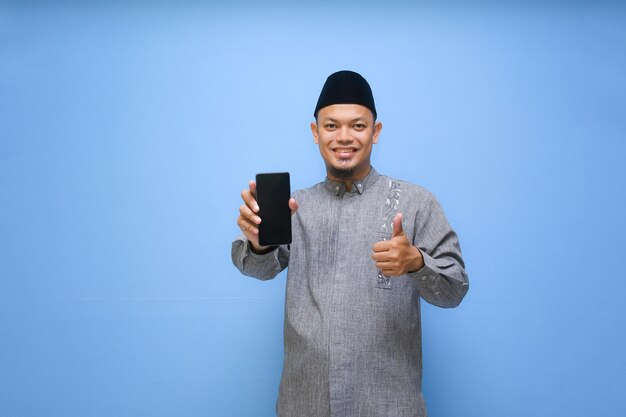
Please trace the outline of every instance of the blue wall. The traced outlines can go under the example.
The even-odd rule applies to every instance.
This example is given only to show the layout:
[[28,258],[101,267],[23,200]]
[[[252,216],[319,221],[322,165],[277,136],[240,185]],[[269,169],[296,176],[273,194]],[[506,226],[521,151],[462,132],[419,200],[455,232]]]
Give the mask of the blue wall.
[[282,325],[285,275],[266,283],[241,276],[230,264],[230,241],[239,233],[235,223],[240,191],[257,171],[290,170],[294,189],[323,180],[324,168],[308,128],[317,95],[328,73],[347,68],[361,72],[372,83],[384,128],[372,161],[380,172],[427,186],[437,195],[460,236],[472,287],[462,306],[452,311],[424,305],[424,389],[431,417],[623,416],[626,411],[626,266],[626,8],[618,3],[456,3],[383,6],[373,2],[254,5],[149,4],[13,3],[0,3],[0,416],[272,416],[282,364]]

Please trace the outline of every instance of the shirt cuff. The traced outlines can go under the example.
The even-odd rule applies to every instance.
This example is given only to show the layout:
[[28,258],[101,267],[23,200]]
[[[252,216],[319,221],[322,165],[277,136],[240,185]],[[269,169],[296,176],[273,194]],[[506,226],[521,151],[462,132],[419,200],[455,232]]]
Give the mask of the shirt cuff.
[[256,254],[251,250],[249,241],[242,233],[233,243],[231,253],[233,261],[237,268],[245,275],[254,277],[263,280],[274,278],[282,269],[279,257],[279,250],[274,249],[267,253],[263,254]]
[[438,284],[440,279],[441,279],[434,263],[434,259],[423,251],[421,249],[420,251],[423,257],[424,265],[420,270],[413,272],[408,272],[406,275],[413,279],[416,283],[421,294],[425,291],[437,294],[438,292]]

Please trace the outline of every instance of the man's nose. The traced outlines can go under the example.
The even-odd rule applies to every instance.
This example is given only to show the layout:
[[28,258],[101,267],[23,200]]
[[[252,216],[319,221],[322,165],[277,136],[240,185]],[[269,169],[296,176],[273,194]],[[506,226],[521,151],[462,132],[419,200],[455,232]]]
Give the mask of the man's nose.
[[342,127],[339,133],[337,141],[344,143],[352,142],[353,138],[350,131],[348,127]]

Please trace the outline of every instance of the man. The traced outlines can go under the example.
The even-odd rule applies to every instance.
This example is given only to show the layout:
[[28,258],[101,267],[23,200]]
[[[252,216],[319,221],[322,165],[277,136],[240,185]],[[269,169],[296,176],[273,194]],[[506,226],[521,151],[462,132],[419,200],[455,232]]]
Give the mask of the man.
[[289,203],[292,213],[293,244],[276,247],[261,247],[258,240],[259,208],[255,199],[256,184],[252,181],[242,193],[243,202],[237,222],[243,233],[232,245],[233,264],[243,273],[263,280],[272,278],[288,266],[284,334],[285,357],[277,407],[278,416],[343,416],[402,417],[427,416],[421,392],[421,351],[420,298],[440,307],[455,307],[469,290],[457,236],[450,227],[438,203],[428,191],[416,185],[381,175],[370,164],[371,149],[378,141],[383,125],[378,121],[372,92],[366,80],[352,71],[340,71],[329,76],[318,99],[311,130],[326,166],[327,179],[313,187],[295,192]]

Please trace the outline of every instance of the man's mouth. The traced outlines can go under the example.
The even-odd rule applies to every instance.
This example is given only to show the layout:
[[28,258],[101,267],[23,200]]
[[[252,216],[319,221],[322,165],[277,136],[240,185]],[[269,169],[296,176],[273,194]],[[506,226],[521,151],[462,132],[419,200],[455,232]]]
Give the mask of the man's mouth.
[[339,158],[348,158],[352,157],[353,154],[357,152],[357,148],[349,148],[337,147],[339,148],[334,148],[333,151]]

